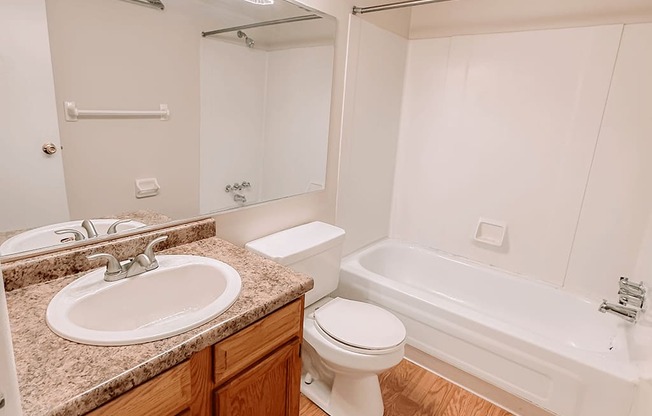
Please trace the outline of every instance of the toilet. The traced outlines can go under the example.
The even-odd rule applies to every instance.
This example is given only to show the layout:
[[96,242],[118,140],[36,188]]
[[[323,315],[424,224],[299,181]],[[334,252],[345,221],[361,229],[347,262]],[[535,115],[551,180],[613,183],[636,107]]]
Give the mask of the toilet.
[[375,305],[336,297],[327,297],[337,288],[342,249],[345,233],[341,228],[321,222],[312,222],[276,233],[247,243],[245,247],[249,250],[300,272],[310,275],[314,281],[314,288],[306,293],[303,331],[301,392],[328,414],[332,416],[382,416],[384,409],[378,375],[398,364],[403,359],[406,330],[401,321],[391,313]]

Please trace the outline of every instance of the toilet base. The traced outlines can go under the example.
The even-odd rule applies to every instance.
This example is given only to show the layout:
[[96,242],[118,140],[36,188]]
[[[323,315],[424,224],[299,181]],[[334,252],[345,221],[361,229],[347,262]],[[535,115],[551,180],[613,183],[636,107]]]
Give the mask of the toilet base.
[[305,383],[305,373],[301,382],[301,392],[330,416],[383,416],[384,408],[378,376],[374,374],[359,376],[352,376],[341,374],[336,375],[332,387],[321,380],[314,380],[309,384]]

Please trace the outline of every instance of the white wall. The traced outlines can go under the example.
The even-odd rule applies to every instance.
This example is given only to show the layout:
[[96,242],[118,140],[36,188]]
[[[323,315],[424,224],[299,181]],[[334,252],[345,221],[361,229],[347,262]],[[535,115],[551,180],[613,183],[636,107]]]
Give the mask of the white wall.
[[49,156],[41,152],[41,145],[51,142],[59,147],[60,143],[55,102],[55,96],[44,0],[5,0],[0,3],[0,127],[0,193],[2,200],[14,202],[3,204],[0,219],[0,232],[35,227],[69,220],[69,215],[64,181],[61,151]]
[[323,138],[328,136],[329,122],[328,115],[329,111],[333,69],[333,46],[316,46],[281,50],[269,52],[267,62],[267,80],[263,169],[262,186],[262,199],[268,200],[301,193],[311,190],[323,188],[325,182],[327,143]]
[[244,47],[215,39],[202,39],[200,57],[201,84],[200,171],[200,212],[211,212],[224,208],[237,206],[233,199],[233,194],[224,192],[226,185],[248,181],[252,184],[252,188],[244,192],[249,202],[259,201],[263,171],[264,127],[266,100],[266,81],[267,51]]
[[388,235],[391,201],[403,81],[408,40],[351,15],[347,71],[345,116],[342,127],[342,144],[339,193],[337,204],[337,224],[347,231],[344,252],[347,253]]
[[0,416],[20,416],[22,413],[14,358],[11,333],[10,331],[8,314],[3,281],[1,271],[0,274],[0,393],[4,394],[6,404],[4,408],[0,410]]
[[644,280],[652,286],[652,244],[650,232],[652,205],[652,85],[652,57],[649,52],[652,35],[652,24],[625,25],[620,49],[589,180],[568,270],[566,285],[570,289],[613,300],[618,289],[618,276],[628,276],[633,279]]
[[[174,218],[182,218],[197,215],[199,206],[199,53],[200,31],[178,2],[167,5],[165,12],[120,1],[88,0],[47,0],[47,8],[60,130],[64,147],[63,156],[70,211],[72,218],[81,218],[141,209],[153,209]],[[158,109],[159,104],[168,104],[171,114],[170,121],[124,119],[64,121],[63,101],[75,101],[81,109]],[[151,198],[135,199],[134,179],[157,177],[161,187],[160,195]]]
[[[456,37],[410,42],[392,218],[391,236],[416,242],[562,286],[606,98],[622,26],[599,27]],[[507,222],[507,237],[503,246],[499,248],[473,242],[472,237],[480,216]]]

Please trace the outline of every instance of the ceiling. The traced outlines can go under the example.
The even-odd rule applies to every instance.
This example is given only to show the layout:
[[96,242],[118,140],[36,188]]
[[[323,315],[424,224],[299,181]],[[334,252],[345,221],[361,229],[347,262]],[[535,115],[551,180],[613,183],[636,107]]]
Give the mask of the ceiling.
[[[168,11],[182,14],[189,17],[198,25],[198,32],[222,29],[292,17],[311,15],[315,13],[313,10],[284,0],[276,0],[273,5],[256,5],[243,0],[163,0]],[[255,39],[255,49],[265,50],[286,49],[286,48],[332,44],[335,34],[335,19],[323,15],[322,19],[313,20],[245,29],[246,35]],[[244,40],[237,37],[237,30],[211,36],[206,39],[221,40],[244,46]]]
[[[652,0],[452,0],[444,2],[408,8],[410,16],[406,16],[405,9],[367,14],[362,16],[403,36],[413,38],[444,37],[454,35],[503,32],[525,30],[585,26],[618,23],[652,22]],[[388,3],[392,1],[358,0],[356,5],[365,6]]]

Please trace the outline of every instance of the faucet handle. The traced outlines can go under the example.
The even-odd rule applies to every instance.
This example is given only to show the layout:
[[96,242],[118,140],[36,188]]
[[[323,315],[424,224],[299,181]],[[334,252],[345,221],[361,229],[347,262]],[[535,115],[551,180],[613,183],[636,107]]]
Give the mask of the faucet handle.
[[619,287],[620,289],[628,292],[628,294],[639,296],[643,296],[647,293],[647,289],[642,281],[639,283],[631,283],[627,277],[620,277],[619,282]]
[[[107,264],[105,274],[105,280],[110,281],[117,280],[122,276],[118,276],[125,272],[122,265],[113,255],[105,253],[100,253],[96,254],[87,256],[87,260],[103,259],[107,260]],[[110,279],[113,277],[115,279]]]
[[121,224],[127,223],[133,221],[130,219],[121,219],[123,220],[119,220],[111,224],[108,229],[107,232],[108,235],[117,233],[117,226]]
[[[55,234],[60,235],[69,234],[73,234],[74,240],[76,241],[80,241],[85,239],[86,237],[80,231],[73,229],[61,229],[53,231]],[[63,239],[62,242],[64,241]]]
[[645,297],[643,296],[634,295],[625,290],[621,289],[618,293],[619,298],[619,304],[623,306],[632,306],[641,310],[645,309]]
[[145,249],[143,254],[149,259],[150,263],[148,270],[154,269],[158,267],[158,262],[155,255],[154,248],[156,245],[168,239],[167,234],[162,236],[158,237],[153,240],[149,243],[147,245]]

